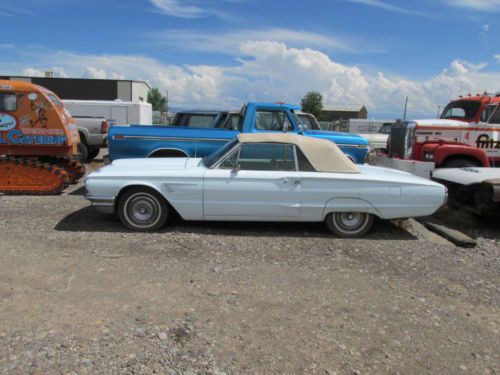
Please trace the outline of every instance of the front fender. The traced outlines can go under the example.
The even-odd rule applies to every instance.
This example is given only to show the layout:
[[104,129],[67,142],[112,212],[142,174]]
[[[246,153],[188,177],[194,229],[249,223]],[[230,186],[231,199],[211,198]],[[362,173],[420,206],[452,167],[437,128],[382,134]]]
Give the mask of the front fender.
[[365,200],[358,198],[333,198],[328,201],[325,205],[322,218],[325,219],[327,215],[333,212],[360,212],[369,213],[381,217],[380,212],[369,202]]
[[481,149],[475,148],[467,145],[455,144],[427,144],[422,147],[422,152],[428,152],[430,151],[434,153],[434,161],[437,167],[444,163],[447,158],[451,156],[456,157],[463,156],[470,157],[476,159],[485,167],[489,167],[490,165],[488,157],[485,151]]

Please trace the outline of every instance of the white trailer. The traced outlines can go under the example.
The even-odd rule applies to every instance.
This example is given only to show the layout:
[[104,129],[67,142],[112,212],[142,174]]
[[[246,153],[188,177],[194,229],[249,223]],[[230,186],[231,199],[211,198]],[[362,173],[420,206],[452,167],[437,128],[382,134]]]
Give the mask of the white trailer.
[[374,133],[378,133],[382,126],[386,124],[393,124],[396,120],[387,120],[365,119],[349,119],[349,127],[348,131],[351,133],[361,134]]
[[63,100],[64,103],[71,115],[76,117],[80,116],[93,117],[103,117],[113,122],[117,125],[128,125],[132,124],[145,125],[153,125],[152,110],[152,104],[143,102],[111,101],[98,101],[76,100]]

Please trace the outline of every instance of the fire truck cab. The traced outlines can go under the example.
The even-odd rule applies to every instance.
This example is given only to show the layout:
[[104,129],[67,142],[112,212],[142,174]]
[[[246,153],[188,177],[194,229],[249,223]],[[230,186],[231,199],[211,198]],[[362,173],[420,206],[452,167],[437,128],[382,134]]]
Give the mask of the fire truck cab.
[[376,158],[377,164],[407,171],[430,179],[431,170],[438,168],[483,167],[500,166],[500,94],[494,95],[483,95],[462,97],[449,103],[445,108],[440,118],[432,120],[399,121],[392,126],[391,133],[388,143],[388,155]]

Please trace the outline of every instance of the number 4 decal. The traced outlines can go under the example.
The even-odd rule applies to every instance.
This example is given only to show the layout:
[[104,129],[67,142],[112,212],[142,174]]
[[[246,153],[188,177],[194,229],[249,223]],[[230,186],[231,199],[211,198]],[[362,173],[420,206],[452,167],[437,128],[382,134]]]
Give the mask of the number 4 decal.
[[470,139],[470,134],[468,131],[465,135],[465,138],[468,142]]

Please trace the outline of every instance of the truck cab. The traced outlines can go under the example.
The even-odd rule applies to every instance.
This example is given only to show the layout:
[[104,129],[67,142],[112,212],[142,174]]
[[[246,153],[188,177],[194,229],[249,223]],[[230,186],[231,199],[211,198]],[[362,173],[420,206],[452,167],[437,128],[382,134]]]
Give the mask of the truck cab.
[[[462,97],[449,103],[445,108],[439,119],[417,120],[396,123],[392,128],[388,143],[388,157],[377,158],[377,163],[389,167],[406,170],[411,172],[418,170],[418,174],[429,177],[431,171],[436,168],[451,168],[500,166],[500,109],[500,94],[490,95],[482,95]],[[402,162],[406,160],[411,164]]]

